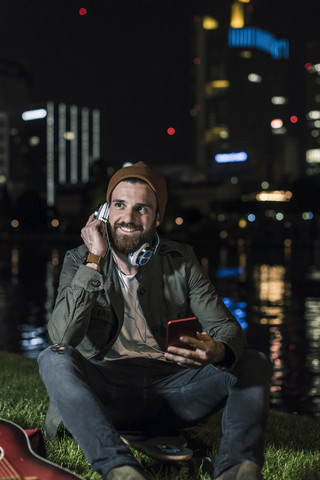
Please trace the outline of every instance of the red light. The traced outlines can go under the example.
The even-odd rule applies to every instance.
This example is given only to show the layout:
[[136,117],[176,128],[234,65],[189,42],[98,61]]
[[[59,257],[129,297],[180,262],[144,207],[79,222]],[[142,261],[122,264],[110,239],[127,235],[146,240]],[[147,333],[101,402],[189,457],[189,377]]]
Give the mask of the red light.
[[167,134],[172,136],[173,135],[175,134],[175,129],[173,127],[169,127],[167,130]]
[[201,61],[199,57],[197,57],[193,59],[193,63],[196,65],[198,65],[202,62]]
[[306,70],[310,70],[312,68],[312,64],[308,62],[309,63],[307,63],[304,65]]
[[298,117],[296,115],[292,115],[290,118],[291,123],[295,123],[294,124],[298,122]]
[[86,15],[87,14],[87,10],[84,8],[80,8],[79,13],[81,15]]

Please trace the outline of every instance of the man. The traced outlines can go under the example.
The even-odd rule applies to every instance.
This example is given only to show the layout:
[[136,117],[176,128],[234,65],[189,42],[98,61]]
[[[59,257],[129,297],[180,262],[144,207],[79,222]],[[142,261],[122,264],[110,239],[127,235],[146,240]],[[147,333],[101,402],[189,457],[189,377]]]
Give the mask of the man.
[[[51,340],[57,343],[39,355],[40,374],[45,384],[51,401],[63,422],[80,446],[94,469],[106,480],[141,480],[148,477],[120,437],[120,432],[148,429],[155,432],[192,426],[223,407],[223,434],[215,467],[215,478],[221,480],[260,480],[263,461],[263,446],[269,401],[270,365],[264,354],[245,349],[245,339],[242,329],[218,296],[214,287],[203,273],[191,247],[166,240],[159,241],[156,231],[164,216],[167,199],[165,179],[148,165],[140,162],[116,172],[109,182],[106,199],[110,207],[107,224],[91,215],[81,234],[84,244],[66,253],[56,303],[48,328]],[[171,347],[166,352],[165,337],[167,321],[187,317],[191,313],[199,319],[203,331],[195,337],[180,337],[194,349]]]

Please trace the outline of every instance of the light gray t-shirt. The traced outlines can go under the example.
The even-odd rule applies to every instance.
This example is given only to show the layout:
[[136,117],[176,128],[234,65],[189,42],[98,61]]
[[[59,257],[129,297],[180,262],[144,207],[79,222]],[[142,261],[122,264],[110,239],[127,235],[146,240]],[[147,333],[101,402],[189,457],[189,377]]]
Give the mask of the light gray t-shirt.
[[108,360],[112,360],[129,357],[144,357],[165,360],[164,355],[150,330],[142,311],[139,301],[137,291],[139,286],[139,282],[134,275],[124,275],[121,271],[117,269],[124,301],[124,323],[116,341],[105,357]]

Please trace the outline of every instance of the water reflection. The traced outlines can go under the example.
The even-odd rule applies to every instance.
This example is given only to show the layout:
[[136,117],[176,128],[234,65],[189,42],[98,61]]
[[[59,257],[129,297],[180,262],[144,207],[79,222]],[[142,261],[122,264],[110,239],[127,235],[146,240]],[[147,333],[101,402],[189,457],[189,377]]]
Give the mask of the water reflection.
[[[293,251],[288,247],[268,251],[254,250],[241,243],[237,246],[220,248],[218,256],[210,244],[195,247],[202,265],[214,282],[228,307],[237,318],[246,332],[249,346],[265,352],[269,357],[273,365],[271,392],[271,407],[284,411],[304,413],[320,416],[320,298],[319,294],[320,272],[320,250]],[[33,242],[28,242],[22,245],[2,244],[0,258],[0,350],[21,352],[30,357],[36,357],[47,345],[46,324],[51,314],[56,294],[60,269],[68,245],[55,246]]]
[[0,283],[0,350],[23,352],[26,356],[35,358],[48,344],[46,325],[51,313],[56,295],[60,266],[59,250],[46,245],[30,242],[23,245],[13,246],[4,243],[1,248],[0,263],[1,278]]

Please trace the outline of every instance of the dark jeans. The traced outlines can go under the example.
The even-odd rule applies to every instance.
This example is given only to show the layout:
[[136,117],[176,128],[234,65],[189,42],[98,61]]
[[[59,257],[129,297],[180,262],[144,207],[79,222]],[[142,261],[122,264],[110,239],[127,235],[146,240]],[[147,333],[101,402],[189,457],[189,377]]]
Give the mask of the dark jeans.
[[104,478],[110,469],[122,465],[137,465],[130,451],[120,439],[119,432],[141,430],[148,427],[159,435],[164,426],[166,431],[196,424],[209,415],[224,407],[222,422],[223,434],[218,455],[215,464],[215,477],[229,467],[246,459],[252,460],[262,466],[264,461],[264,435],[269,407],[270,363],[264,354],[251,350],[245,350],[241,358],[232,372],[226,372],[211,365],[195,370],[160,361],[145,359],[134,359],[112,362],[105,361],[87,360],[74,348],[67,345],[63,353],[54,352],[50,347],[40,353],[38,359],[40,374],[48,392],[51,401],[66,427],[77,441],[93,468]]

